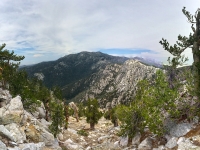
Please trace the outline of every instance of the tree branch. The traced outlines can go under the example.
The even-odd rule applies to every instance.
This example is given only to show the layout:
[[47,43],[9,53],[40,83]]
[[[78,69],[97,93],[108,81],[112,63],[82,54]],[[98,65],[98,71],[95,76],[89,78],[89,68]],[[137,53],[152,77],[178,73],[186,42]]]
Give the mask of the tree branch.
[[196,23],[194,20],[194,16],[189,13],[191,12],[186,11],[186,7],[185,6],[182,10],[183,13],[187,18],[190,23]]

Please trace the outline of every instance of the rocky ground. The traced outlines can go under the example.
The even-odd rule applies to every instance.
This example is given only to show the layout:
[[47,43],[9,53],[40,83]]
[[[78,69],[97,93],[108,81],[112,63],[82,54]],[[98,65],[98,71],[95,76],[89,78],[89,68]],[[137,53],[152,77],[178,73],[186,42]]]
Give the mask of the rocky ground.
[[[156,138],[156,136],[150,133],[146,132],[146,134],[142,135],[138,133],[132,140],[132,144],[128,146],[128,137],[121,137],[117,136],[117,132],[119,131],[120,127],[113,127],[113,124],[108,120],[102,117],[99,121],[94,130],[89,130],[89,124],[86,123],[85,118],[81,118],[78,123],[75,118],[71,117],[69,119],[69,128],[63,131],[63,134],[59,134],[58,138],[64,142],[60,142],[61,147],[68,149],[87,150],[200,150],[200,125],[195,123],[181,122],[178,124],[174,124],[171,128],[169,133],[162,138]],[[76,132],[83,129],[89,133],[88,136],[81,136]]]
[[[157,138],[157,136],[149,132],[147,127],[144,134],[137,133],[133,139],[132,138],[132,143],[128,146],[128,137],[121,137],[117,136],[117,132],[119,131],[120,127],[113,127],[113,124],[108,120],[102,117],[99,121],[94,130],[90,130],[85,118],[80,118],[78,123],[75,118],[69,116],[69,124],[68,129],[63,129],[61,133],[55,138],[49,131],[48,126],[52,123],[45,121],[45,111],[43,105],[36,109],[37,111],[32,114],[24,109],[20,96],[12,98],[8,91],[0,89],[0,150],[200,150],[200,126],[198,117],[194,117],[194,120],[190,122],[184,120],[177,122],[168,121],[167,125],[169,130],[168,134],[165,135],[161,138]],[[80,135],[78,131],[82,131],[89,134],[86,136]]]
[[[119,130],[119,127],[114,127],[112,123],[108,120],[102,117],[99,121],[97,125],[95,126],[95,130],[90,130],[89,125],[90,124],[86,123],[86,119],[81,117],[78,123],[75,118],[71,117],[69,119],[69,127],[66,131],[65,129],[62,136],[61,134],[57,137],[61,137],[60,140],[66,141],[60,145],[67,147],[69,149],[75,148],[80,149],[111,149],[109,148],[116,149],[120,149],[120,146],[119,148],[118,143],[114,143],[119,140],[119,137],[116,135],[118,130]],[[80,130],[83,130],[88,133],[88,136],[82,136],[76,132]]]

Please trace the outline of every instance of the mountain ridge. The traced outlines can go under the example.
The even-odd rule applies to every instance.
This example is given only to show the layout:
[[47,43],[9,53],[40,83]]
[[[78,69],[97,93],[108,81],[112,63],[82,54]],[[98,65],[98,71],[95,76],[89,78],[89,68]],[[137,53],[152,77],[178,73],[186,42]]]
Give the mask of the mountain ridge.
[[152,66],[148,66],[143,63],[141,63],[137,60],[132,59],[125,57],[113,56],[99,52],[88,52],[84,51],[76,54],[72,54],[62,57],[55,61],[45,62],[30,66],[26,67],[22,67],[28,72],[28,75],[33,77],[35,75],[44,77],[43,80],[45,85],[50,88],[55,85],[60,86],[63,92],[63,95],[67,102],[74,101],[85,101],[89,97],[94,97],[98,99],[102,107],[105,107],[109,102],[113,103],[126,103],[133,98],[135,93],[133,89],[135,89],[138,81],[145,78],[150,78],[154,73],[158,69]]

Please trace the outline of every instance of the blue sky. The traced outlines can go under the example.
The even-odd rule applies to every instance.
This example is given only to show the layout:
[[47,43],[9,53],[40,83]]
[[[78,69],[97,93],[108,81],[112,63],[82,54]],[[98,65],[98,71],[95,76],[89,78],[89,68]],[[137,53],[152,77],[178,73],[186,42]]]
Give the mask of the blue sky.
[[[169,53],[163,49],[159,42],[164,36],[170,43],[174,44],[179,34],[188,36],[191,31],[190,25],[187,21],[181,10],[185,6],[193,15],[199,6],[200,8],[200,0],[150,0],[91,0],[37,0],[0,0],[0,43],[7,43],[6,49],[13,50],[18,54],[26,56],[22,63],[23,65],[34,64],[43,61],[55,60],[66,55],[83,51],[99,51],[110,54],[131,57],[137,56],[150,58],[159,61],[166,61]],[[191,65],[192,61],[192,57],[191,50],[187,50],[185,53],[189,58]]]

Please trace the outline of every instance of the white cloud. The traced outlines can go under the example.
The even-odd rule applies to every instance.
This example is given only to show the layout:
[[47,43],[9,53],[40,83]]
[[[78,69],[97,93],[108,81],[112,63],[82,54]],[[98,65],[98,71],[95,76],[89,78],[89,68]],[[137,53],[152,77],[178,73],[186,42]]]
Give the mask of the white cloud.
[[[193,14],[200,4],[200,0],[170,0],[166,1],[154,0],[151,1],[147,0],[125,0],[121,1],[117,0],[83,0],[85,1],[79,0],[44,0],[40,1],[32,0],[19,0],[15,1],[11,0],[0,0],[0,43],[7,43],[7,49],[16,50],[27,57],[34,56],[34,54],[56,54],[50,56],[49,60],[55,59],[60,56],[72,53],[76,53],[82,51],[98,51],[99,49],[120,48],[131,48],[150,49],[155,51],[157,55],[153,54],[148,56],[165,59],[169,55],[158,42],[163,37],[168,39],[170,43],[174,43],[179,33],[184,35],[188,35],[190,31],[190,26],[187,22],[181,11],[184,5]],[[32,61],[34,59],[28,59]]]
[[41,57],[45,55],[42,54],[34,54],[33,57]]

